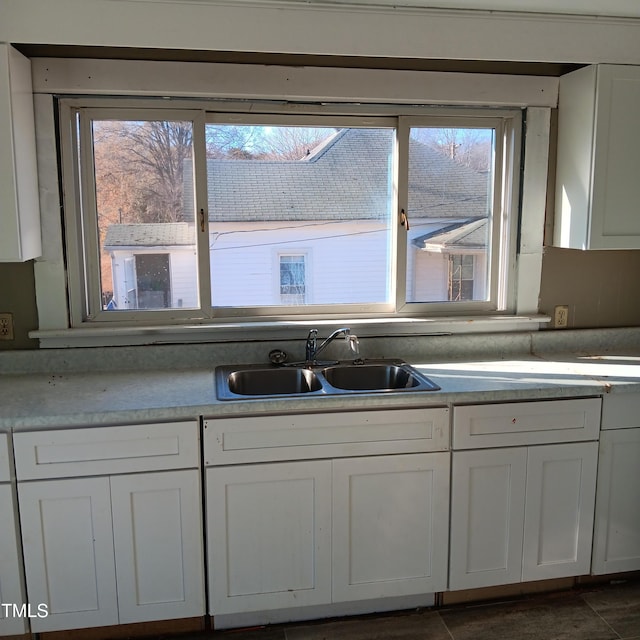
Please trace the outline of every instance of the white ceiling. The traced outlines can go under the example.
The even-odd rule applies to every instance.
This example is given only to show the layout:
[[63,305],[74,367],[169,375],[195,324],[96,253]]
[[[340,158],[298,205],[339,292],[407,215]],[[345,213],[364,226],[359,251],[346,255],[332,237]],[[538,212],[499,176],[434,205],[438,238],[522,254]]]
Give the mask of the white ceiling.
[[323,4],[355,4],[359,5],[433,8],[520,12],[545,13],[567,14],[597,16],[615,16],[640,18],[640,0],[635,0],[292,0],[306,4],[314,3]]

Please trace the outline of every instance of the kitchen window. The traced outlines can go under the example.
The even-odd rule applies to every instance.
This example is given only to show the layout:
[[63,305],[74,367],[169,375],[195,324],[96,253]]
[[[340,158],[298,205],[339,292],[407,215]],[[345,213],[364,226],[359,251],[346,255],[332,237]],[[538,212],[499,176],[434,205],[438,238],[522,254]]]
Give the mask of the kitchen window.
[[346,108],[343,114],[307,107],[308,113],[260,104],[261,113],[231,112],[227,106],[214,111],[194,101],[194,109],[157,109],[154,102],[133,102],[127,107],[102,106],[98,99],[61,99],[60,106],[72,325],[145,322],[161,324],[293,318],[311,314],[315,317],[380,317],[513,314],[515,202],[521,110],[416,108],[368,107],[366,117]]

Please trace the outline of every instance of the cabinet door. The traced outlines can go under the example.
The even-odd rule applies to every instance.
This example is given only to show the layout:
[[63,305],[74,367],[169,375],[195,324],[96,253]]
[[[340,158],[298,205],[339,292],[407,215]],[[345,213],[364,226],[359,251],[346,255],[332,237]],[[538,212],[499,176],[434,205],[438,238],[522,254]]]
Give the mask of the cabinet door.
[[117,476],[110,478],[119,612],[120,624],[154,620],[204,616],[204,599],[203,552],[199,474],[197,470],[190,470]]
[[594,532],[593,561],[593,573],[600,574],[640,570],[640,428],[605,431],[601,434],[596,501],[596,518]]
[[597,249],[640,249],[640,217],[638,213],[637,204],[640,199],[640,183],[637,170],[637,150],[640,143],[640,129],[638,125],[638,113],[640,109],[640,67],[611,65],[598,65],[597,98],[593,168],[592,214],[589,247]]
[[211,468],[206,471],[208,556],[210,588],[210,614],[216,614],[266,610],[329,603],[331,599],[331,461],[298,462]]
[[520,582],[521,575],[527,448],[522,448],[454,452],[452,458],[452,484],[450,572],[449,587],[453,590]]
[[636,150],[640,142],[640,130],[637,125],[637,115],[640,108],[640,67],[628,65],[592,65],[567,74],[560,79],[554,243],[560,246],[581,249],[640,249],[640,222],[636,204],[640,198],[640,182],[637,178]]
[[[25,604],[21,575],[16,528],[15,509],[12,494],[12,486],[8,485],[0,485],[0,546],[0,603],[21,606]],[[26,633],[26,618],[13,615],[13,610],[7,611],[0,607],[0,636]]]
[[39,208],[34,115],[30,61],[10,45],[0,43],[0,229],[0,262],[14,262],[25,261],[41,255],[40,212]]
[[20,483],[18,488],[28,600],[33,607],[46,603],[49,613],[48,618],[31,618],[31,627],[34,632],[112,625],[118,623],[115,571],[109,483],[109,478],[84,478],[28,483]]
[[590,442],[531,447],[528,451],[523,560],[523,581],[581,575],[590,573],[592,535],[594,515],[598,443]]
[[427,593],[446,589],[447,575],[449,469],[449,452],[333,460],[333,535],[332,542],[333,602]]

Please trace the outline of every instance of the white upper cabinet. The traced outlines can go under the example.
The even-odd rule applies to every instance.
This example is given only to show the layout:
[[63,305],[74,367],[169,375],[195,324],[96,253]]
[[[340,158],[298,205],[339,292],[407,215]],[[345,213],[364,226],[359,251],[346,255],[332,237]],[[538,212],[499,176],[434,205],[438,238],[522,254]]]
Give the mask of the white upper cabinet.
[[588,66],[560,78],[554,245],[563,247],[582,249],[640,249],[640,181],[637,168],[637,153],[640,146],[640,67],[612,65]]
[[0,262],[22,262],[41,256],[41,239],[33,100],[30,61],[9,45],[0,43],[0,229]]

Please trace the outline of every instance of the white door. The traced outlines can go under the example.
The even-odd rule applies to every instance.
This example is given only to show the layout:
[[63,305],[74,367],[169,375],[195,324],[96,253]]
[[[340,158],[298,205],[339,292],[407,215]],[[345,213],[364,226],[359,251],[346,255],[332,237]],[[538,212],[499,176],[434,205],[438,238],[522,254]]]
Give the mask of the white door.
[[[12,495],[12,488],[9,484],[0,486],[0,603],[17,606],[19,611],[14,611],[13,607],[5,612],[5,607],[0,607],[0,636],[22,634],[26,632],[26,617],[20,614],[20,609],[26,602],[23,592],[20,571],[20,567],[16,529],[15,510]],[[33,613],[37,616],[37,607],[33,607]]]
[[451,541],[449,589],[455,590],[521,582],[527,448],[516,448],[453,452],[452,459]]
[[49,613],[48,617],[31,619],[32,632],[114,625],[118,623],[116,587],[109,482],[109,478],[81,478],[20,483],[18,488],[28,600],[34,606],[46,603]]
[[277,609],[330,603],[331,596],[331,461],[305,461],[300,462],[209,468],[206,473],[208,560],[210,587],[210,614],[216,614]]
[[332,540],[333,602],[427,593],[445,590],[447,582],[449,474],[449,452],[333,460],[333,536]]
[[640,570],[640,429],[618,429],[602,432],[600,443],[593,553],[593,574],[601,574]]
[[523,554],[523,581],[583,575],[590,572],[597,466],[598,442],[587,442],[530,447],[528,451]]
[[199,471],[190,470],[115,476],[110,478],[119,611],[120,624],[156,620],[204,616],[204,568]]

